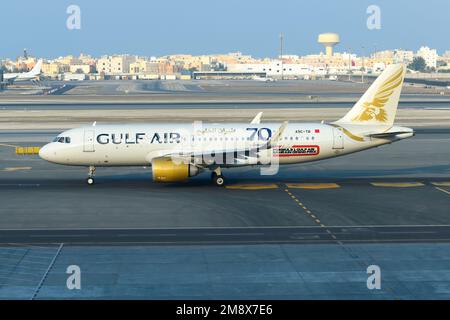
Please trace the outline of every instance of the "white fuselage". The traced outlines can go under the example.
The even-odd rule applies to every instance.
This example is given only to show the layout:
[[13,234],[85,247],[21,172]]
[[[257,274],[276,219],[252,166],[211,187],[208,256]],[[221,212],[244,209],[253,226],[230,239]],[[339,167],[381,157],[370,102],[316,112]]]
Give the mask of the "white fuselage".
[[[40,156],[50,162],[67,165],[84,166],[144,166],[151,165],[152,159],[177,153],[182,154],[218,154],[226,150],[226,152],[244,150],[262,145],[272,137],[280,126],[280,123],[247,124],[238,123],[227,124],[204,124],[200,127],[192,124],[156,124],[102,125],[92,126],[69,130],[62,133],[53,142],[46,145],[40,150]],[[258,156],[267,163],[268,158],[276,158],[280,164],[289,164],[316,161],[364,150],[375,147],[412,136],[414,131],[408,128],[400,128],[409,131],[392,139],[372,138],[365,136],[360,133],[342,128],[332,124],[298,123],[289,123],[274,148],[266,152],[261,152]],[[244,157],[239,161],[226,161],[220,166],[227,167],[260,164],[252,161],[251,157]],[[399,130],[398,126],[389,130]]]
[[23,81],[27,81],[36,79],[39,76],[35,75],[28,75],[25,73],[10,73],[8,74],[4,74],[4,80],[7,81],[12,81],[16,82]]

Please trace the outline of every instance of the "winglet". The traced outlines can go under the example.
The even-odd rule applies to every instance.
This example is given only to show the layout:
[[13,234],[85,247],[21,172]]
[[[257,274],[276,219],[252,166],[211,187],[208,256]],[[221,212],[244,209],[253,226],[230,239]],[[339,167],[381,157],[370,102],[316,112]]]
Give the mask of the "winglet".
[[278,142],[282,136],[285,130],[288,125],[288,121],[286,121],[282,123],[282,124],[276,132],[268,142],[267,144],[267,148],[271,148],[278,143]]
[[260,124],[261,119],[263,112],[259,112],[254,118],[251,122],[251,124]]
[[34,75],[36,76],[41,74],[42,62],[43,62],[42,59],[39,59],[35,65],[32,69],[32,70],[28,72],[30,75]]

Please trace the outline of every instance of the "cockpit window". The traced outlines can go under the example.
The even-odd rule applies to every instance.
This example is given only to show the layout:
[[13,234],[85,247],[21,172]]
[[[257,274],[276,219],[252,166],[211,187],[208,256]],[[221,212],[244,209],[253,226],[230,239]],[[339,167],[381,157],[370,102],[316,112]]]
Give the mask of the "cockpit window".
[[62,137],[58,136],[54,138],[53,142],[64,143],[71,143],[71,141],[70,137]]

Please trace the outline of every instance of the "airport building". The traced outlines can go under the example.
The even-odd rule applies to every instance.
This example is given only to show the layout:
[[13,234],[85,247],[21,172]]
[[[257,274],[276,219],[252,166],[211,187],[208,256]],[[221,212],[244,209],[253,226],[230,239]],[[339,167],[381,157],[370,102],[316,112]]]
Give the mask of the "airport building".
[[68,67],[67,70],[65,70],[66,66],[57,62],[49,62],[45,61],[42,65],[42,72],[44,76],[49,76],[51,77],[57,75],[66,71],[70,71]]
[[138,59],[134,62],[130,64],[130,71],[129,69],[130,74],[158,74],[159,72],[159,63],[156,62],[143,59]]
[[136,57],[128,55],[115,55],[113,56],[104,56],[98,59],[96,64],[96,68],[98,73],[103,73],[108,75],[121,74],[126,74],[130,72],[130,64],[136,61]]
[[306,75],[311,75],[315,70],[309,66],[304,64],[296,64],[284,63],[280,60],[275,60],[269,63],[253,64],[231,64],[227,65],[227,71],[234,73],[265,73],[269,77],[279,78],[283,76],[286,77],[302,77]]
[[450,70],[450,51],[447,51],[437,60],[440,61],[440,65],[439,69],[444,70]]
[[[422,47],[415,53],[410,50],[399,49],[393,50],[386,50],[375,52],[368,57],[358,56],[354,53],[344,52],[334,52],[333,47],[340,41],[337,34],[322,34],[318,39],[319,43],[324,44],[326,52],[301,56],[294,54],[284,54],[275,58],[257,58],[237,52],[225,54],[200,55],[182,54],[168,55],[160,57],[140,57],[129,55],[113,55],[103,56],[98,59],[85,54],[77,56],[70,55],[59,57],[53,60],[44,60],[42,67],[42,72],[45,77],[59,79],[71,78],[75,74],[85,74],[87,79],[97,80],[102,79],[189,79],[193,78],[236,79],[259,77],[293,79],[312,78],[316,76],[370,73],[378,73],[382,71],[389,65],[395,63],[410,64],[416,56],[424,57],[427,67],[444,73],[449,69],[450,61],[450,51],[439,57],[435,49],[427,47]],[[4,60],[4,66],[7,72],[21,72],[30,70],[38,59],[25,55],[14,60]],[[64,73],[71,73],[69,77],[64,77]]]
[[394,63],[401,63],[408,64],[412,62],[414,58],[414,52],[410,50],[406,50],[398,49],[394,51],[394,57],[393,55],[394,61]]
[[425,45],[418,50],[416,55],[419,57],[422,57],[425,61],[427,67],[432,68],[436,68],[437,64],[437,59],[438,57],[437,52],[435,49],[431,49]]
[[89,64],[75,64],[69,66],[69,71],[70,73],[85,74],[89,74],[93,72],[94,68],[94,66]]

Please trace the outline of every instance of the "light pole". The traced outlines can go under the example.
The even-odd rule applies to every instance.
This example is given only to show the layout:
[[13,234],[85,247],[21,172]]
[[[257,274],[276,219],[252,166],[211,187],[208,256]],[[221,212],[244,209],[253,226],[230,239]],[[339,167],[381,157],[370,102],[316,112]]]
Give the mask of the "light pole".
[[348,71],[349,77],[349,81],[351,81],[351,48],[348,48],[349,52],[348,54],[349,56],[349,62],[348,67],[349,67]]
[[362,83],[364,83],[364,78],[365,66],[364,62],[365,56],[364,58],[365,53],[364,50],[365,52],[364,48],[365,49],[363,45],[362,48],[362,71],[361,69],[362,73]]
[[283,33],[280,33],[280,49],[281,71],[281,80],[285,79],[284,78],[283,61],[283,48],[284,42],[283,44],[284,38]]

